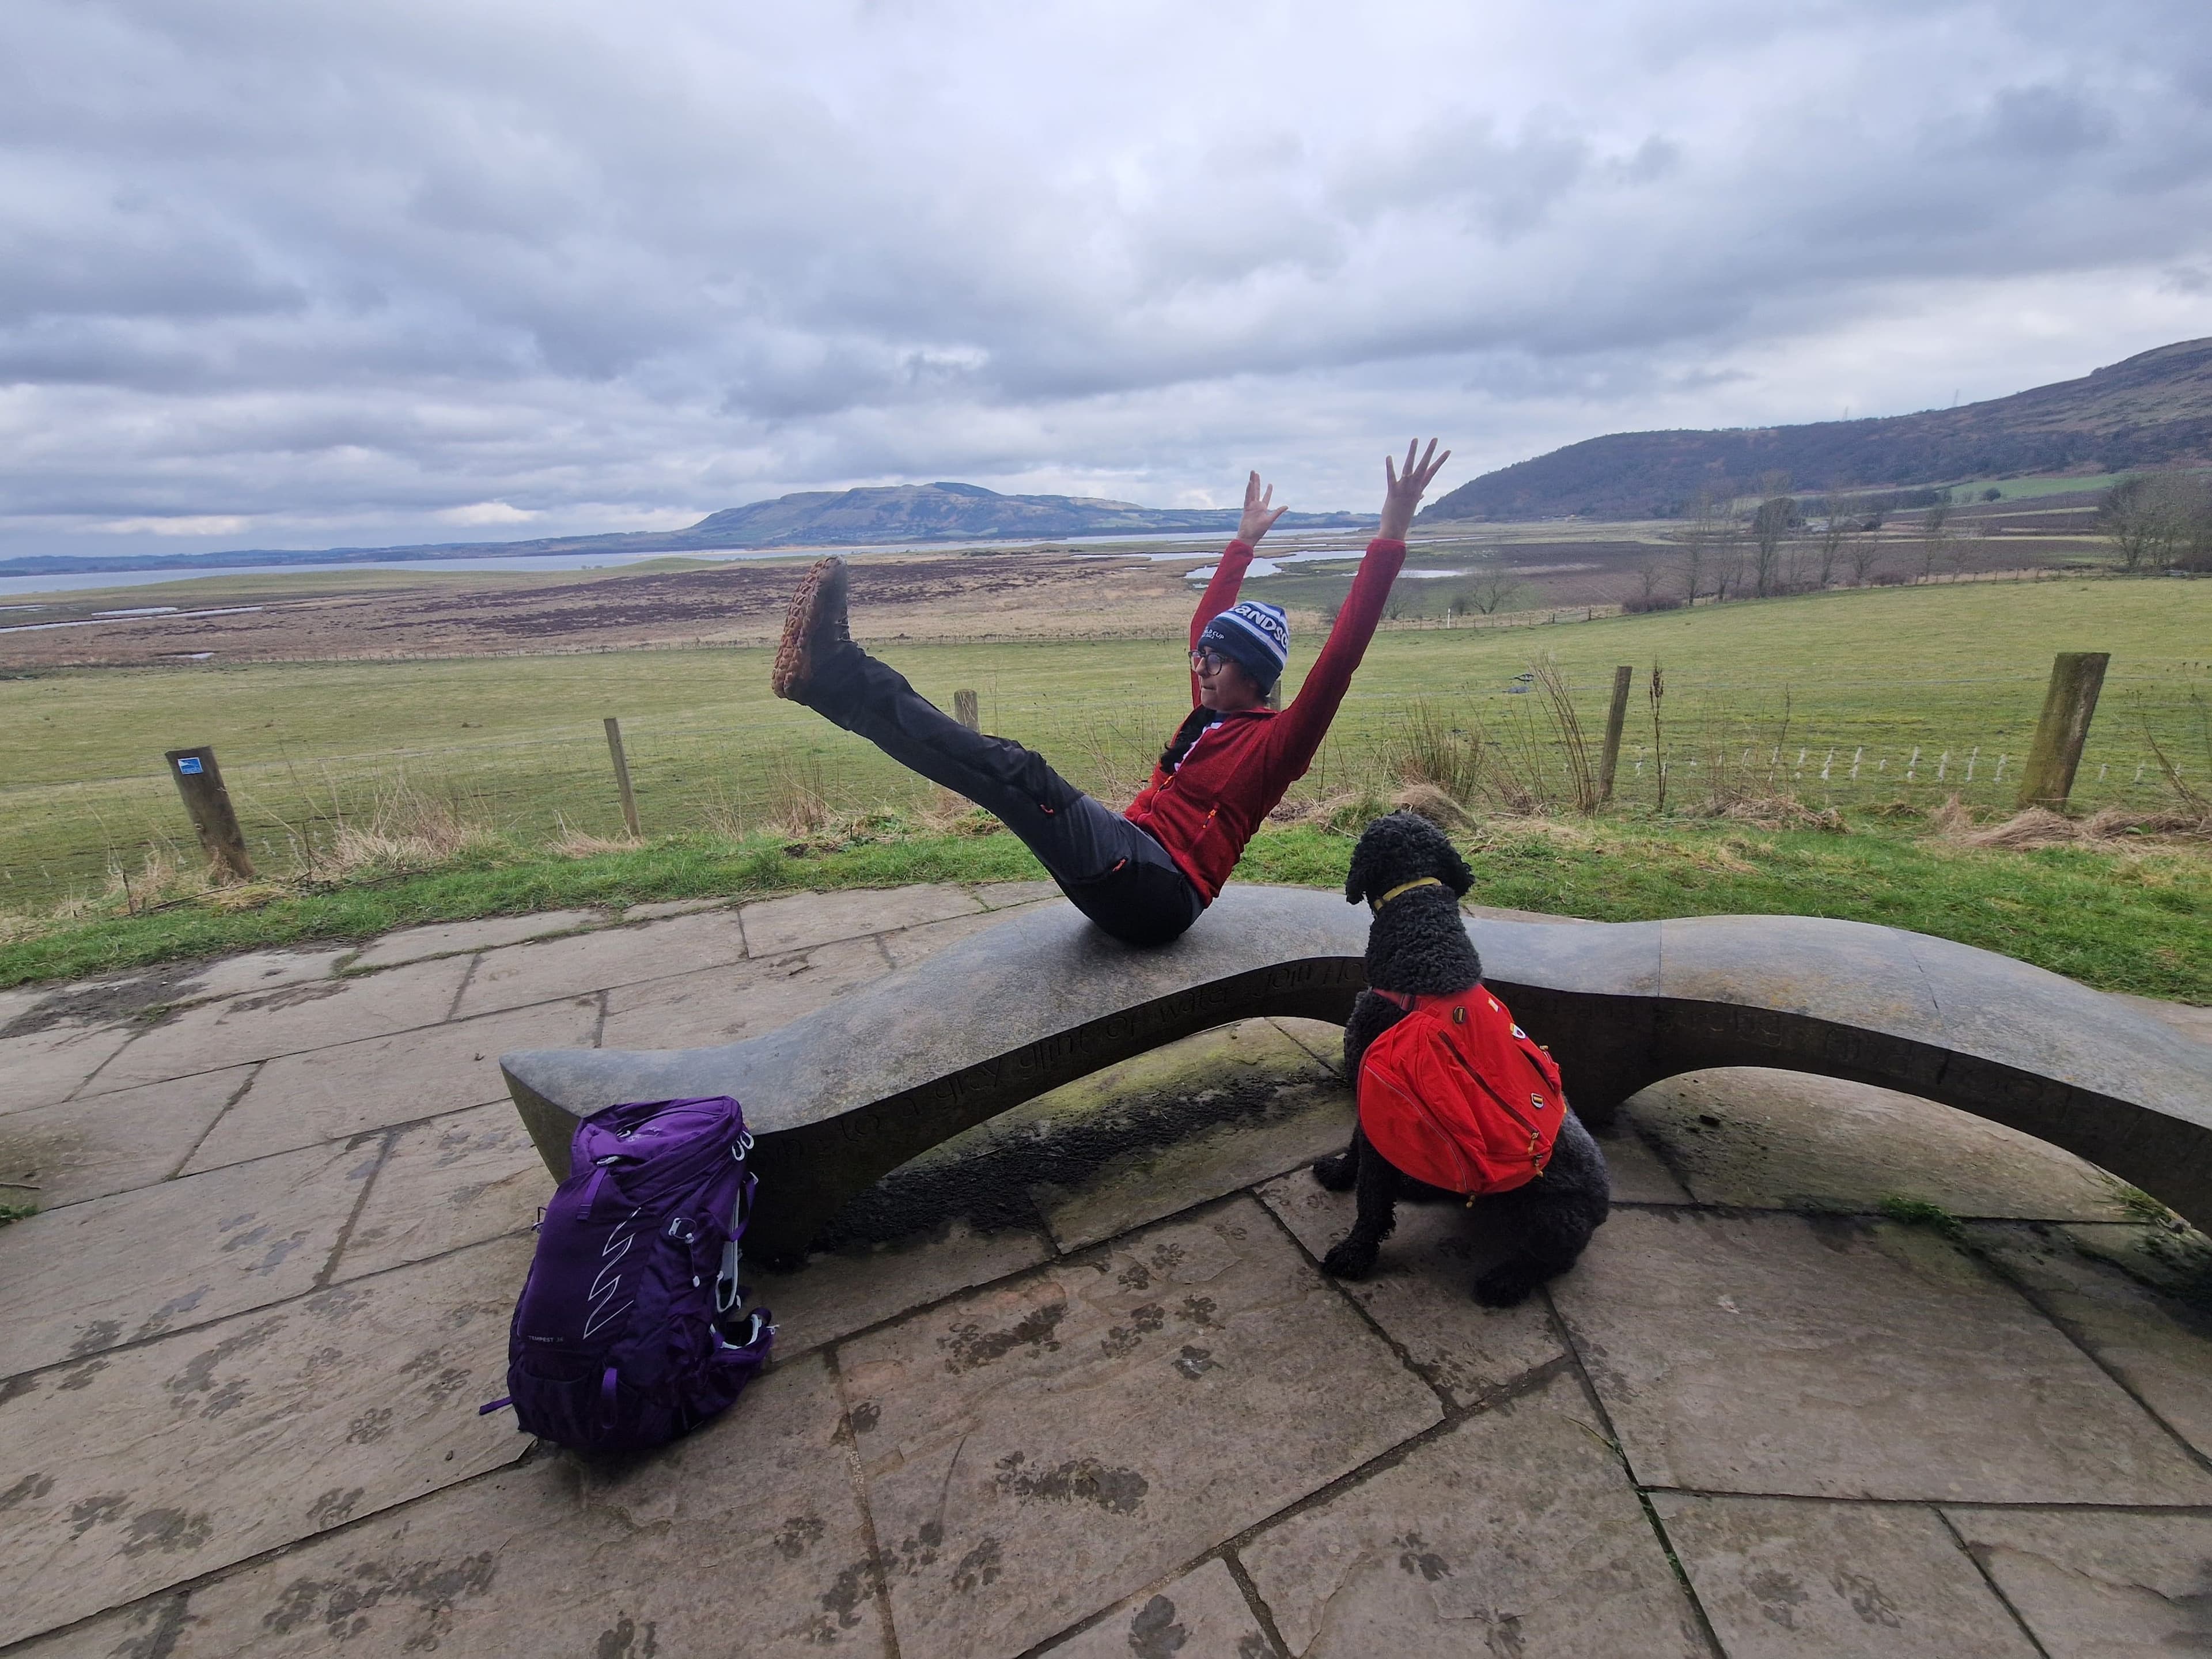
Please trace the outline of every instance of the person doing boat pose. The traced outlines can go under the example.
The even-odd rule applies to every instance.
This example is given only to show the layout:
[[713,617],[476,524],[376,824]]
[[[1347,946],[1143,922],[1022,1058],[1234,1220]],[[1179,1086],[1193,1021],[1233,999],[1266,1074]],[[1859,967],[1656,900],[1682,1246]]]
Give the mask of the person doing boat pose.
[[1259,825],[1312,762],[1372,636],[1406,554],[1404,537],[1425,490],[1449,459],[1431,440],[1424,455],[1409,445],[1402,469],[1386,458],[1386,495],[1380,525],[1327,640],[1296,697],[1279,712],[1266,706],[1286,662],[1291,636],[1284,611],[1272,605],[1237,599],[1256,545],[1282,513],[1252,473],[1239,525],[1198,605],[1188,640],[1194,707],[1162,752],[1148,782],[1124,812],[1116,812],[1065,781],[1037,754],[1017,742],[974,732],[923,699],[901,674],[859,648],[847,629],[847,563],[833,556],[813,565],[791,604],[773,672],[772,689],[867,740],[910,769],[986,808],[1025,843],[1074,905],[1103,931],[1133,946],[1162,945],[1183,933],[1218,894]]

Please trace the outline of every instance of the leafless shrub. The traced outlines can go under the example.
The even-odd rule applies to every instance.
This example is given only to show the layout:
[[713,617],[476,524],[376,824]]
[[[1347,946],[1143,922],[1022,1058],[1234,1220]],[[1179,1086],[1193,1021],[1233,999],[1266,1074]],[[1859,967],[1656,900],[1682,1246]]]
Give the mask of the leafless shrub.
[[1737,802],[1757,799],[1787,793],[1780,787],[1792,712],[1791,695],[1785,686],[1780,714],[1768,718],[1745,714],[1725,702],[1707,702],[1698,712],[1696,742],[1699,751],[1698,767],[1706,798],[1692,816],[1719,817]]
[[799,757],[787,750],[778,751],[769,779],[763,818],[765,824],[787,835],[801,836],[820,831],[834,816],[828,797],[826,781],[820,761],[812,756]]
[[1586,817],[1596,813],[1601,798],[1595,764],[1573,705],[1571,691],[1555,660],[1548,656],[1530,665],[1536,687],[1542,696],[1560,748],[1569,787],[1577,811]]
[[1407,709],[1396,731],[1385,741],[1383,760],[1390,774],[1403,784],[1432,787],[1457,804],[1473,800],[1483,784],[1487,762],[1483,730],[1471,716],[1455,723],[1449,714],[1428,699],[1418,699]]
[[[2136,707],[2144,735],[2164,780],[2180,801],[2184,811],[2199,820],[2212,818],[2212,799],[2185,780],[2181,769],[2155,734],[2138,698]],[[2190,703],[2208,775],[2212,775],[2212,712],[2202,693],[2191,691]]]

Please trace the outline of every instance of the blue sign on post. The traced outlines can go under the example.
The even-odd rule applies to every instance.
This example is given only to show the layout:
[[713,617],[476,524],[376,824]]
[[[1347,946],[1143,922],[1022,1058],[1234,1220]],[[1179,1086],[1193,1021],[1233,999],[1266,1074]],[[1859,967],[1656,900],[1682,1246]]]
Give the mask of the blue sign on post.
[[197,757],[181,757],[177,763],[178,770],[182,775],[191,775],[202,774],[204,769],[203,760]]

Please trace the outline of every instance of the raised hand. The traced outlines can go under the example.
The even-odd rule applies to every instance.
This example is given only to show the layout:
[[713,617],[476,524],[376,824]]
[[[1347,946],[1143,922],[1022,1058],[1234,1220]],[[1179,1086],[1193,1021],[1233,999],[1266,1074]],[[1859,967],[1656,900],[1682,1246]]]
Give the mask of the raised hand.
[[1288,507],[1271,509],[1273,486],[1267,486],[1263,495],[1260,475],[1255,471],[1249,474],[1237,539],[1255,547]]
[[1450,452],[1437,454],[1437,440],[1431,439],[1425,453],[1416,462],[1418,439],[1408,445],[1402,471],[1386,456],[1386,495],[1378,534],[1380,539],[1403,541],[1425,489],[1449,459]]

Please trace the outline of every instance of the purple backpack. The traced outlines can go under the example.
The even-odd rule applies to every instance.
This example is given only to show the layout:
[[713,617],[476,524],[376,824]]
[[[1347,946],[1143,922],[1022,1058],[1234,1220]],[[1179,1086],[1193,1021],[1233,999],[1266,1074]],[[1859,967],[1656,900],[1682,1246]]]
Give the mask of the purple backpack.
[[636,1449],[662,1445],[726,1408],[766,1363],[775,1331],[764,1309],[742,1313],[738,1251],[757,1185],[744,1161],[752,1144],[736,1100],[724,1097],[614,1105],[583,1120],[574,1133],[570,1176],[562,1183],[538,1222],[536,1252],[511,1324],[507,1397],[483,1407],[486,1413],[512,1402],[521,1430],[578,1449]]

